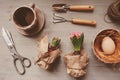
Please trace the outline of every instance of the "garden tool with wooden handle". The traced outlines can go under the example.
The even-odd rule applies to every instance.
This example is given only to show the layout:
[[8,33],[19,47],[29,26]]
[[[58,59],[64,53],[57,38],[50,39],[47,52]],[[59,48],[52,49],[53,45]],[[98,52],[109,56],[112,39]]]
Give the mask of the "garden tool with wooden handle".
[[91,5],[73,5],[59,4],[53,4],[52,6],[55,11],[62,12],[66,12],[67,10],[74,11],[93,11],[94,9],[95,8]]
[[70,22],[74,24],[89,25],[92,26],[96,26],[96,21],[89,20],[85,20],[74,18],[70,20],[68,20],[62,17],[57,15],[54,13],[53,16],[53,23],[59,23],[66,22]]

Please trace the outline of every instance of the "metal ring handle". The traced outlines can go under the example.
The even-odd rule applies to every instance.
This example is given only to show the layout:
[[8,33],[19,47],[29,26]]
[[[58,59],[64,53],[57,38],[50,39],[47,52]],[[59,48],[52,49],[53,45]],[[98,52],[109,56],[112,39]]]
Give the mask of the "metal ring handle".
[[[20,59],[16,58],[14,60],[14,66],[18,74],[22,75],[25,74],[25,69],[24,65]],[[17,64],[16,66],[17,61],[20,61],[23,71],[22,72],[18,69]]]
[[[26,58],[23,58],[22,62],[24,67],[29,68],[31,66],[31,62],[30,59]],[[26,65],[25,61],[26,62],[27,60],[28,64]]]

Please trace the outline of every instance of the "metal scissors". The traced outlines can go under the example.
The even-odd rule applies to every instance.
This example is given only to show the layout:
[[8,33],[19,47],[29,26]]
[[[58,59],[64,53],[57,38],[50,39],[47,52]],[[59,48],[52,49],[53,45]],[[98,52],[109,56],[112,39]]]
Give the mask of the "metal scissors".
[[[18,74],[22,75],[25,74],[25,68],[29,68],[31,66],[31,62],[30,59],[27,58],[22,56],[17,52],[14,41],[13,40],[11,33],[6,29],[5,30],[2,26],[2,34],[3,38],[7,45],[10,51],[11,56],[12,54],[14,66]],[[21,65],[22,69],[22,72],[19,68],[20,64],[18,67],[17,63],[18,65],[18,61]]]

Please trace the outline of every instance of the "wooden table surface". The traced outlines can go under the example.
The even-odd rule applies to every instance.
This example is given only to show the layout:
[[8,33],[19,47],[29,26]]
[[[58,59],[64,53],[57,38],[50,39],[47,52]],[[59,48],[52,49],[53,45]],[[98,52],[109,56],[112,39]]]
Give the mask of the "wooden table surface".
[[[85,47],[87,53],[89,56],[89,64],[87,68],[87,73],[83,78],[82,76],[81,80],[119,80],[120,78],[120,72],[116,70],[114,70],[109,66],[101,62],[93,55],[92,46],[92,42],[96,33],[100,31],[101,30],[109,28],[115,28],[119,30],[120,30],[120,25],[115,25],[117,24],[111,23],[109,24],[104,21],[104,16],[106,13],[108,6],[114,1],[112,0],[0,0],[0,29],[4,27],[8,29],[12,33],[18,52],[23,56],[30,58],[32,62],[32,66],[30,68],[26,69],[26,74],[22,76],[16,73],[13,63],[13,61],[12,57],[9,53],[9,51],[7,47],[2,38],[2,33],[1,35],[0,33],[0,80],[74,80],[73,78],[69,76],[66,72],[66,68],[63,60],[63,56],[69,52],[73,51],[73,47],[69,38],[69,35],[70,33],[75,31],[84,32],[85,36],[84,43],[84,49]],[[23,5],[33,2],[43,11],[45,15],[46,23],[44,28],[42,32],[38,35],[34,37],[26,37],[17,32],[16,28],[11,19],[13,10],[17,7]],[[50,71],[46,71],[40,68],[36,65],[34,65],[34,60],[38,53],[37,44],[37,39],[42,37],[46,35],[48,35],[50,39],[51,40],[54,36],[58,36],[61,37],[62,41],[61,42],[62,49],[62,53],[60,62],[53,71],[49,72]],[[54,12],[51,6],[55,3],[64,3],[74,5],[72,4],[85,5],[93,5],[95,8],[94,12],[72,12],[68,11],[67,13],[57,13],[60,15],[64,16],[64,17],[69,19],[72,18],[79,18],[84,19],[95,20],[97,21],[97,25],[96,27],[92,27],[80,25],[75,25],[67,22],[58,24],[53,24],[52,21],[53,14]]]

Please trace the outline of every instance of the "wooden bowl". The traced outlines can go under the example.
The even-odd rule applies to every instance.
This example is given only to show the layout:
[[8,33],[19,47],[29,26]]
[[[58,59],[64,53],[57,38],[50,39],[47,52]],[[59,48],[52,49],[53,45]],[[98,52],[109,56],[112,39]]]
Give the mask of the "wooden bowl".
[[[93,46],[92,44],[93,48],[93,51],[96,57],[101,61],[105,63],[111,63],[111,64],[115,63],[119,63],[120,61],[120,32],[118,30],[114,29],[107,29],[100,31],[95,37],[95,39],[93,41]],[[113,54],[108,54],[110,55],[106,54],[108,55],[104,54],[104,53],[101,47],[101,44],[104,37],[105,37],[108,36],[111,38],[112,38],[113,42],[114,40],[115,46],[115,50]]]

